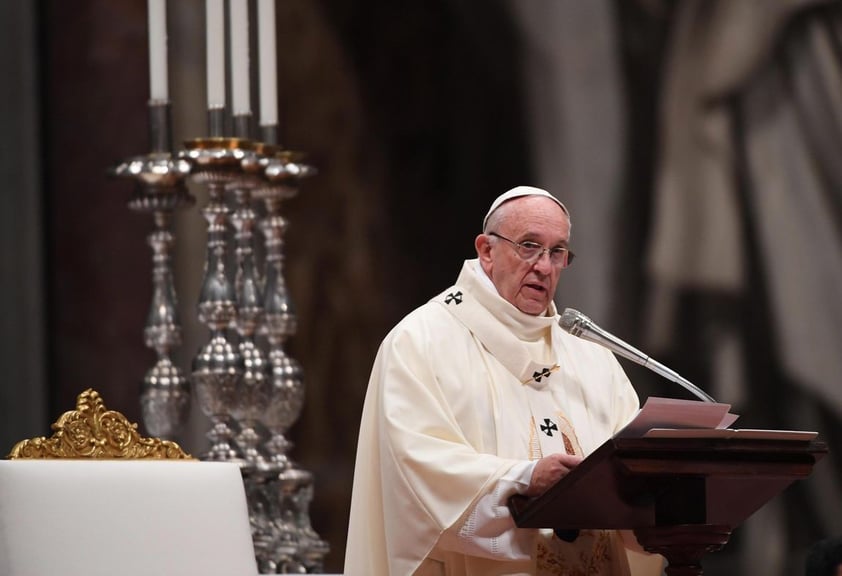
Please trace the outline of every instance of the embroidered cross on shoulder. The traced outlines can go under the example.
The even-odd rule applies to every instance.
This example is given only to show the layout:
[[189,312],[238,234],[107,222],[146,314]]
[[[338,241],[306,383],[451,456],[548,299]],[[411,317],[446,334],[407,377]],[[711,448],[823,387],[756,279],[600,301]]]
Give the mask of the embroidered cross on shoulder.
[[542,378],[549,378],[552,370],[549,368],[543,368],[540,372],[536,370],[533,374],[533,378],[536,382],[540,382]]
[[447,295],[445,299],[445,303],[449,305],[449,304],[454,303],[457,305],[462,303],[462,299],[463,295],[461,291],[458,291],[454,293],[452,292]]
[[533,381],[540,383],[542,379],[550,377],[551,373],[559,369],[561,367],[557,364],[550,367],[546,367],[534,372],[531,378],[528,378],[521,383],[528,384]]

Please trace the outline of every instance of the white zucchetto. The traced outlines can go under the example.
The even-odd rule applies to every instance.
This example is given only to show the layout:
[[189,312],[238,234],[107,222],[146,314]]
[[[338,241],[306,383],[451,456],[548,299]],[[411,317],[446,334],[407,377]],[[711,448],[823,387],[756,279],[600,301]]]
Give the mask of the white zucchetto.
[[504,203],[515,198],[526,196],[542,196],[547,197],[556,202],[569,217],[570,215],[568,210],[564,204],[554,196],[545,190],[536,187],[528,186],[518,186],[507,191],[496,198],[488,211],[483,221],[482,231],[485,231],[487,221],[491,214]]

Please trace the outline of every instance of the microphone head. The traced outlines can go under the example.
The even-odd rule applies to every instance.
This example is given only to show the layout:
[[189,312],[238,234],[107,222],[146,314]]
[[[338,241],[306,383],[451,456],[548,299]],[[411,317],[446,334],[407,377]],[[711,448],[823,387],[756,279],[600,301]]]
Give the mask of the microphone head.
[[557,322],[562,325],[560,326],[569,332],[571,328],[577,324],[575,323],[583,321],[588,322],[591,320],[579,311],[572,308],[565,308],[561,315],[561,319]]
[[577,310],[570,308],[566,308],[563,312],[559,321],[560,326],[566,331],[576,336],[581,336],[582,332],[592,324],[589,318]]

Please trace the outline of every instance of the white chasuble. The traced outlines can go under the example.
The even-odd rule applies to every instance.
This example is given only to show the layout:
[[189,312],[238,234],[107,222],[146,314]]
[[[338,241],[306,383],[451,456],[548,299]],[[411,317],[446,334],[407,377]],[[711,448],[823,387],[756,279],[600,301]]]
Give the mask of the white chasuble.
[[405,317],[383,341],[373,367],[361,420],[344,572],[346,576],[451,575],[490,576],[501,574],[550,575],[628,575],[628,565],[618,535],[608,531],[583,531],[572,543],[564,542],[548,531],[516,528],[506,505],[509,496],[527,489],[532,461],[555,451],[587,456],[628,422],[638,409],[638,399],[615,357],[604,348],[569,335],[560,328],[554,305],[544,317],[525,315],[499,296],[475,259],[466,261],[455,285]]

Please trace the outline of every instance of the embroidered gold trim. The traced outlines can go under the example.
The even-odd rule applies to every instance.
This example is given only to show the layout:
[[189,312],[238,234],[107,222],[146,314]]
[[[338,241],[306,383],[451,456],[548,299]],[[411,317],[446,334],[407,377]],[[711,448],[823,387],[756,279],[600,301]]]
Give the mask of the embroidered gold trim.
[[13,447],[8,457],[14,459],[192,459],[177,443],[156,438],[144,438],[137,431],[137,424],[129,422],[125,416],[116,411],[107,410],[100,395],[92,389],[87,389],[78,396],[76,410],[66,412],[50,427],[55,433],[49,438],[39,437],[19,442]]
[[543,456],[539,440],[537,436],[537,429],[534,417],[530,415],[529,424],[529,461],[539,460]]
[[536,564],[536,571],[537,575],[592,576],[621,573],[618,565],[623,564],[624,558],[618,557],[616,547],[612,547],[610,531],[595,531],[587,530],[581,532],[576,542],[572,543],[563,542],[554,537],[548,543],[539,539],[537,543]]
[[559,420],[559,427],[564,439],[566,451],[569,454],[584,456],[582,448],[575,430],[572,424],[567,418],[565,414],[561,411],[557,411],[556,415]]

